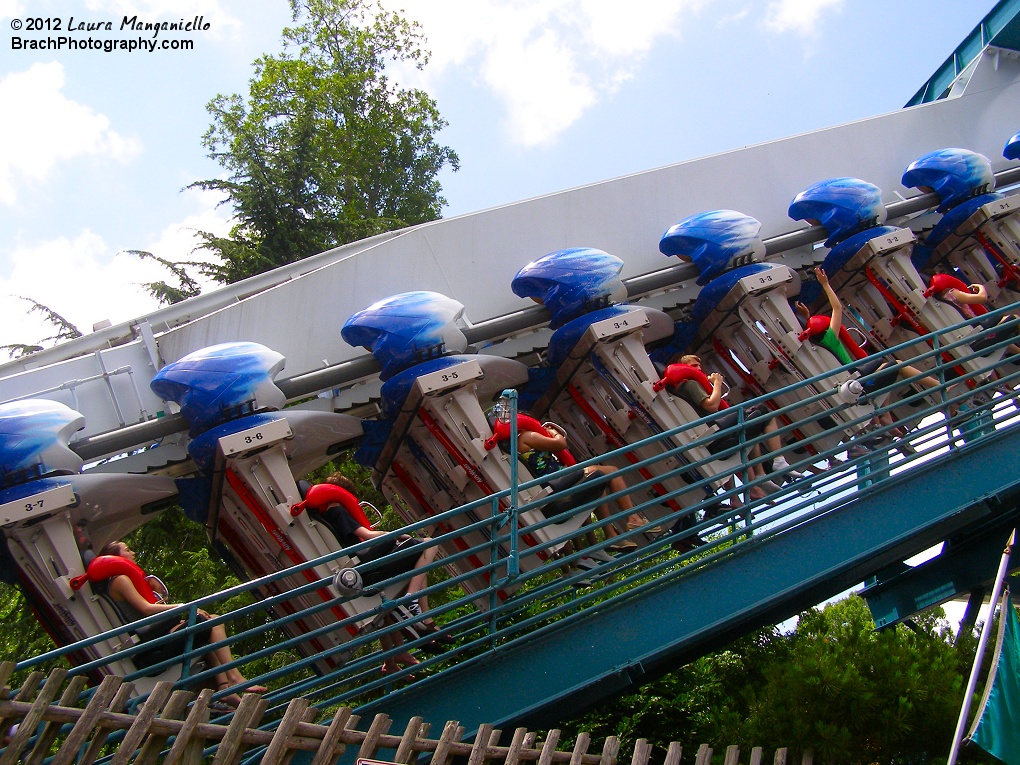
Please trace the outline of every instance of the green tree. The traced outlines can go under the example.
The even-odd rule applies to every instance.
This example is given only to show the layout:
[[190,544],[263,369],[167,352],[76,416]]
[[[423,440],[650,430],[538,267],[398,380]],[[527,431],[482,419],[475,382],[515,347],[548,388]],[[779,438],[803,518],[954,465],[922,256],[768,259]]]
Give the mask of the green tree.
[[204,263],[191,261],[179,262],[170,261],[146,251],[138,250],[126,250],[127,253],[138,257],[142,260],[153,260],[171,272],[178,282],[175,286],[164,281],[150,282],[141,284],[159,303],[166,305],[174,304],[198,295],[201,291],[200,285],[187,271],[187,267],[202,267]]
[[41,313],[45,320],[54,327],[56,331],[54,335],[40,340],[38,344],[17,344],[0,345],[0,350],[6,351],[10,358],[20,358],[44,349],[42,343],[52,341],[56,343],[81,337],[82,333],[77,327],[51,308],[31,298],[20,296],[16,296],[20,299],[33,304],[28,313]]
[[903,625],[877,632],[865,602],[855,595],[844,600],[803,614],[792,637],[789,660],[765,668],[765,683],[750,701],[744,737],[765,745],[813,749],[820,761],[845,763],[916,762],[948,752],[974,649],[974,642],[966,639],[954,647],[950,628],[940,609],[915,619],[913,630]]
[[256,60],[248,97],[219,95],[207,105],[214,121],[202,140],[212,156],[228,171],[228,177],[197,181],[191,186],[225,193],[238,221],[227,238],[203,232],[204,246],[220,257],[220,263],[199,267],[220,282],[229,283],[374,234],[439,218],[444,201],[437,175],[447,165],[457,170],[459,160],[453,150],[436,142],[436,135],[445,125],[434,102],[424,91],[398,87],[386,74],[387,62],[424,67],[428,58],[418,26],[368,0],[290,0],[295,26],[283,30],[284,53]]
[[955,641],[941,608],[916,617],[912,629],[903,625],[877,632],[864,600],[852,595],[845,600],[802,613],[795,631],[785,635],[772,626],[647,684],[637,692],[603,703],[582,717],[562,726],[567,733],[590,729],[595,736],[618,735],[631,740],[640,735],[659,748],[678,740],[687,752],[706,742],[717,749],[737,743],[743,751],[757,745],[772,750],[785,746],[796,752],[814,749],[816,762],[861,763],[933,763],[947,754],[977,641],[968,632]]

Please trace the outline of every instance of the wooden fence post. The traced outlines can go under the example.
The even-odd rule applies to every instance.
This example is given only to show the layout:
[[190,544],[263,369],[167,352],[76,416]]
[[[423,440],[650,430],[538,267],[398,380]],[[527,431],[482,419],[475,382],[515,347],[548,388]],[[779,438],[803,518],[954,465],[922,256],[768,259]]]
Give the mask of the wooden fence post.
[[484,765],[486,758],[486,751],[490,741],[494,728],[493,724],[485,723],[479,726],[471,752],[468,759],[467,765]]
[[[213,691],[205,689],[196,697],[192,692],[172,689],[172,683],[160,682],[131,715],[122,711],[135,695],[134,685],[108,675],[93,692],[83,710],[77,705],[87,680],[76,676],[60,694],[67,672],[62,669],[53,669],[45,680],[40,672],[31,673],[14,698],[7,684],[13,664],[0,662],[0,720],[18,723],[18,730],[6,748],[0,748],[0,765],[22,761],[27,765],[40,765],[62,730],[71,727],[52,765],[93,765],[114,730],[123,735],[111,758],[111,765],[154,765],[173,739],[163,765],[201,765],[205,750],[215,750],[212,765],[237,765],[251,747],[259,748],[264,765],[286,765],[297,751],[315,752],[313,765],[332,765],[348,745],[359,745],[359,757],[378,758],[380,750],[395,749],[395,762],[405,765],[431,751],[433,765],[448,765],[452,758],[467,758],[465,765],[522,765],[617,765],[621,741],[615,736],[606,737],[600,754],[588,753],[592,740],[588,732],[579,733],[572,751],[560,751],[561,730],[551,728],[540,743],[537,733],[518,727],[509,746],[499,746],[501,732],[489,723],[479,725],[473,745],[461,742],[466,729],[456,721],[447,721],[438,739],[428,739],[430,726],[419,717],[412,718],[401,736],[389,734],[393,721],[385,714],[376,714],[365,733],[358,729],[360,718],[349,708],[340,708],[328,726],[313,724],[319,712],[308,698],[298,697],[289,702],[274,730],[262,730],[258,726],[270,703],[256,694],[244,694],[228,725],[208,722]],[[649,765],[654,750],[646,739],[636,739],[630,765]],[[682,748],[678,742],[670,742],[662,765],[681,765]],[[710,765],[714,749],[703,743],[697,750],[695,765]],[[726,750],[724,765],[740,765],[740,747],[732,744]],[[763,748],[753,747],[749,765],[763,765]],[[788,749],[775,751],[774,765],[788,765]],[[804,751],[800,765],[813,765],[814,753],[811,749]],[[33,736],[37,741],[29,753],[28,746]]]
[[618,737],[614,736],[609,736],[604,743],[599,765],[616,765],[618,753],[620,748],[620,741]]
[[581,765],[582,759],[587,752],[590,745],[590,734],[587,732],[580,732],[575,743],[575,747],[572,753],[569,765]]
[[379,747],[378,743],[381,736],[387,733],[392,725],[392,720],[386,714],[380,713],[374,717],[357,756],[360,758],[366,758],[371,759],[376,758]]
[[[48,754],[51,747],[62,727],[60,723],[52,721],[46,723],[38,739],[35,747],[26,759],[26,765],[40,765]],[[84,676],[76,676],[70,682],[59,700],[58,705],[62,707],[71,707],[77,705],[79,696],[86,686],[87,680]]]
[[423,718],[419,716],[415,716],[409,721],[395,754],[394,761],[406,765],[410,764],[416,753],[414,745],[423,734],[422,729]]
[[278,765],[286,761],[290,754],[292,734],[299,723],[305,722],[310,706],[310,700],[303,697],[296,697],[288,704],[284,716],[278,725],[272,741],[261,758],[261,764],[266,765]]
[[[161,719],[178,721],[187,712],[188,704],[196,697],[192,691],[178,690],[172,694],[161,715]],[[148,737],[135,760],[133,765],[151,765],[156,762],[158,755],[164,748],[169,738],[167,735],[153,733]]]
[[249,727],[257,727],[265,710],[268,706],[268,701],[255,694],[244,694],[239,705],[235,711],[226,732],[217,747],[216,752],[212,765],[233,765],[245,747],[243,738],[246,731]]
[[559,730],[554,729],[548,731],[547,736],[542,748],[540,756],[538,761],[538,765],[552,765],[553,754],[556,750],[560,734]]
[[[51,672],[28,714],[22,720],[16,733],[8,745],[3,757],[0,757],[0,765],[14,765],[29,742],[42,718],[44,713],[56,697],[68,671],[58,667]],[[35,689],[27,689],[27,684],[21,689],[33,694]],[[0,727],[0,731],[6,732],[7,727]]]
[[325,734],[314,759],[312,765],[324,765],[333,763],[344,751],[346,746],[341,740],[342,733],[350,727],[355,727],[360,718],[352,714],[352,709],[344,707],[338,710],[330,724]]
[[513,738],[509,747],[504,761],[505,765],[518,765],[521,752],[524,747],[524,743],[528,732],[526,728],[523,727],[515,729]]
[[460,726],[458,721],[448,721],[446,724],[438,742],[430,765],[446,765],[449,757],[450,745],[459,739]]

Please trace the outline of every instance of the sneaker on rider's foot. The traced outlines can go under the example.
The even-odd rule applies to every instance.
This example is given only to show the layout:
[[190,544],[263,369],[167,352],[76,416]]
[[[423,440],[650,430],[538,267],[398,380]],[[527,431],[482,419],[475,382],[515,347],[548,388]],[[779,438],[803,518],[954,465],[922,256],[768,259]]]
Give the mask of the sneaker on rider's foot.
[[915,455],[917,452],[915,447],[906,439],[896,441],[894,448],[906,457]]
[[616,560],[605,550],[589,550],[586,557],[594,560],[598,562],[613,562]]
[[630,552],[636,549],[638,545],[633,539],[625,539],[627,540],[614,541],[614,543],[607,548],[607,551],[611,553],[623,553]]
[[[569,583],[575,588],[584,588],[593,586],[593,581],[585,576],[579,579],[574,579]],[[561,572],[561,577],[566,578],[572,578],[578,574],[578,569],[573,568],[568,572]]]
[[795,481],[804,477],[804,473],[800,471],[791,468],[785,456],[780,455],[773,460],[773,468],[776,474],[780,476],[787,477],[791,480]]

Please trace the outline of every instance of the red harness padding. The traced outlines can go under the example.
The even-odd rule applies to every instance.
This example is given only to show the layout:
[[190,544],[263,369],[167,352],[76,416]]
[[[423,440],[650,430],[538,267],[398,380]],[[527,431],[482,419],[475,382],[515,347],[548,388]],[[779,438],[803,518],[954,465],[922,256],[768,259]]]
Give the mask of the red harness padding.
[[330,504],[339,503],[358,523],[366,528],[371,528],[371,523],[365,515],[356,497],[349,491],[339,486],[324,483],[312,486],[306,494],[304,500],[292,506],[290,511],[292,516],[296,517],[307,508],[322,514]]
[[[517,421],[518,432],[535,432],[547,437],[553,438],[556,434],[551,432],[535,418],[525,414],[517,414]],[[511,432],[510,423],[497,418],[493,430],[493,435],[484,442],[485,450],[493,450],[500,442],[509,440]],[[567,448],[553,454],[563,467],[567,467],[576,464],[576,460]]]
[[[807,323],[807,327],[798,337],[799,342],[803,342],[807,339],[822,335],[831,326],[831,317],[823,315],[816,315],[810,317]],[[865,358],[868,354],[853,340],[845,326],[841,324],[837,336],[852,357],[859,360]]]
[[[941,293],[950,289],[954,289],[966,294],[970,294],[969,286],[957,278],[949,274],[937,273],[931,277],[929,288],[923,293],[926,298],[936,293]],[[982,315],[988,312],[987,307],[981,304],[968,304],[975,315]]]
[[[666,387],[676,387],[682,383],[691,380],[697,381],[707,394],[711,396],[713,387],[707,376],[701,370],[686,364],[677,364],[667,366],[663,378],[653,384],[653,390],[660,391]],[[729,402],[721,398],[719,409],[729,408]]]
[[140,595],[150,603],[157,603],[158,599],[146,577],[145,573],[137,564],[123,557],[114,555],[104,555],[94,558],[88,565],[85,574],[74,577],[69,580],[70,587],[75,591],[79,590],[86,582],[98,583],[122,575],[127,576]]

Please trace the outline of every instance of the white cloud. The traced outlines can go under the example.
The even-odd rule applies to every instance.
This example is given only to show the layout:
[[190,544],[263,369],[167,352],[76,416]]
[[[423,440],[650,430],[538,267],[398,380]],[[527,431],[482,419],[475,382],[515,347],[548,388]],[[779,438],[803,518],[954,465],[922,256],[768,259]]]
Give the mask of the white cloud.
[[[438,78],[452,67],[470,66],[476,60],[481,83],[496,94],[503,104],[505,128],[513,141],[528,147],[552,142],[600,100],[612,95],[637,69],[652,46],[663,37],[677,36],[682,13],[697,10],[706,0],[632,0],[623,13],[617,0],[451,0],[404,0],[400,4],[408,17],[420,21],[433,56],[425,77]],[[429,87],[428,79],[418,85]]]
[[815,37],[818,32],[818,23],[823,12],[830,10],[839,11],[843,4],[843,0],[775,0],[769,4],[766,12],[765,25],[768,30],[778,33],[782,33],[791,31],[806,37]]
[[737,24],[745,19],[751,12],[750,6],[746,6],[732,13],[725,15],[719,16],[717,23],[720,28]]
[[[32,344],[54,333],[38,313],[28,314],[31,305],[12,296],[23,296],[48,306],[87,334],[96,322],[106,319],[116,323],[136,318],[157,308],[158,304],[139,284],[161,280],[172,281],[168,272],[156,263],[115,249],[100,235],[87,229],[72,237],[59,237],[45,241],[15,245],[8,253],[0,253],[10,266],[9,276],[0,279],[0,344],[22,343]],[[136,247],[168,260],[202,260],[203,255],[191,252],[199,242],[194,233],[198,229],[227,235],[231,223],[215,206],[217,195],[194,190],[184,193],[193,199],[196,211],[182,220],[168,225],[151,240]],[[205,283],[202,290],[214,289],[214,285]],[[0,362],[7,359],[0,353]]]
[[53,62],[33,64],[27,71],[12,73],[0,81],[0,113],[18,117],[0,120],[0,202],[12,204],[16,201],[18,181],[40,182],[44,180],[59,162],[83,155],[104,156],[122,163],[140,152],[140,145],[133,139],[124,137],[111,129],[109,119],[86,106],[68,99],[61,92],[65,83],[64,65]]
[[0,0],[0,19],[17,17],[24,13],[24,6],[16,0]]

